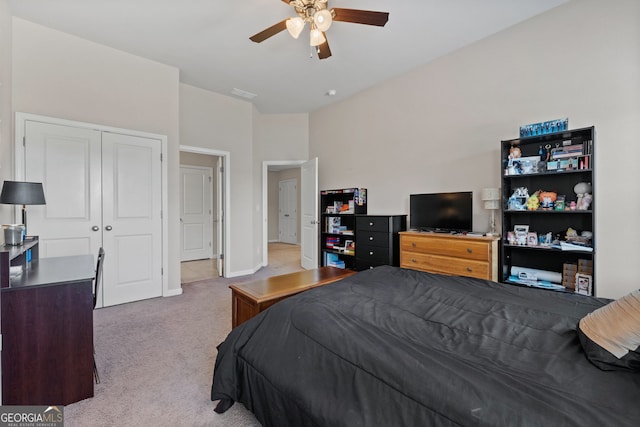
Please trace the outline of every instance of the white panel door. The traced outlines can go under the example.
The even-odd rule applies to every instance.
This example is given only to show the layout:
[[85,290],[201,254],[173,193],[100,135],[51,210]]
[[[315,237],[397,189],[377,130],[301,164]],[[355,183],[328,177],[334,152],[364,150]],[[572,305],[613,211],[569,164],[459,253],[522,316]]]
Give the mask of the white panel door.
[[103,132],[102,143],[103,185],[103,245],[106,253],[104,277],[105,283],[103,294],[104,306],[112,305],[154,297],[162,295],[162,266],[161,179],[161,141],[149,138]]
[[313,159],[304,163],[301,168],[301,220],[302,226],[301,247],[301,264],[304,269],[314,269],[318,267],[318,247],[319,243],[318,230],[318,171],[318,158]]
[[287,180],[279,182],[279,242],[288,243],[294,244],[298,243],[297,238],[297,181],[295,180]]
[[28,206],[28,233],[40,237],[39,254],[44,257],[90,254],[97,254],[102,242],[101,181],[101,131],[30,121],[25,121],[25,180],[33,182],[42,182],[47,205],[39,206]]
[[180,166],[180,173],[181,194],[180,207],[181,235],[181,261],[186,261],[202,259],[208,259],[212,257],[212,227],[213,223],[212,214],[212,168],[189,166]]

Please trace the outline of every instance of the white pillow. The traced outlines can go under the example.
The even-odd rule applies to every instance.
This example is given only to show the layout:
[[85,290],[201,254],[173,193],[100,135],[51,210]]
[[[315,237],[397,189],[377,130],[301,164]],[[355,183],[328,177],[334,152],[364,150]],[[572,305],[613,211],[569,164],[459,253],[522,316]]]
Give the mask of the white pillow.
[[578,324],[578,331],[581,343],[589,360],[601,369],[610,370],[618,369],[640,371],[640,288],[586,315]]

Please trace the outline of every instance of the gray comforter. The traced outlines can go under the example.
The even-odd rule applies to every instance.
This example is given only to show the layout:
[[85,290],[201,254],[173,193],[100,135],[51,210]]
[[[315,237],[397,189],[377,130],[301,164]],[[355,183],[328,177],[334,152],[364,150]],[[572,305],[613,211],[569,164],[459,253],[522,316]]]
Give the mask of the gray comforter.
[[216,410],[222,412],[236,401],[243,402],[265,426],[434,426],[446,425],[531,426],[640,426],[640,374],[600,371],[585,358],[575,331],[579,318],[608,302],[590,297],[495,283],[477,279],[437,275],[391,267],[379,267],[286,299],[234,329],[218,348],[211,393],[212,401],[220,400]]

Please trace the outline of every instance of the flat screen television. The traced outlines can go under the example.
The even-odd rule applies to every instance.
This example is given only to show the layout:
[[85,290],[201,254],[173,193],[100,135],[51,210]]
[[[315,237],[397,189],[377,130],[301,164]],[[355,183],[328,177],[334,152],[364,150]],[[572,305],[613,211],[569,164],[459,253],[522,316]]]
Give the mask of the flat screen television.
[[446,232],[468,232],[472,231],[472,192],[451,192],[447,193],[410,194],[410,228],[421,231]]

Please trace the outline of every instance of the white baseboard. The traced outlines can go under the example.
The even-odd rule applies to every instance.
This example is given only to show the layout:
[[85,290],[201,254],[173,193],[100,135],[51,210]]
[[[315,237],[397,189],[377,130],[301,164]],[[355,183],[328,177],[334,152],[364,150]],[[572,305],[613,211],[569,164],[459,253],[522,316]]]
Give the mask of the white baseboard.
[[163,293],[163,297],[169,297],[182,295],[183,291],[182,288],[179,288],[175,289],[170,289]]
[[232,272],[227,272],[227,275],[224,277],[230,278],[244,276],[254,274],[261,268],[262,268],[262,265],[258,265],[252,270],[247,270]]

